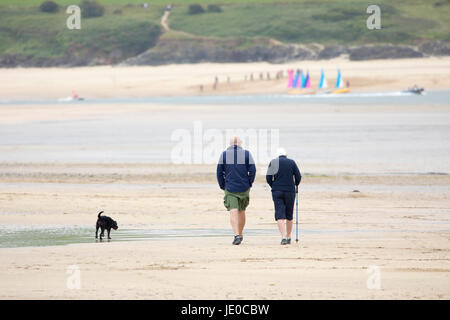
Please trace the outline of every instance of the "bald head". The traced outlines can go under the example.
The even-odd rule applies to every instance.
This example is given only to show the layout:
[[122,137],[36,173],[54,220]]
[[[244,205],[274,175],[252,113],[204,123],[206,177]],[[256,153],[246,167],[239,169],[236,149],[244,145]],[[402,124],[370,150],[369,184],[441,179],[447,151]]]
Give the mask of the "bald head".
[[241,146],[242,142],[240,138],[237,136],[232,136],[230,139],[230,146],[235,146],[233,145]]

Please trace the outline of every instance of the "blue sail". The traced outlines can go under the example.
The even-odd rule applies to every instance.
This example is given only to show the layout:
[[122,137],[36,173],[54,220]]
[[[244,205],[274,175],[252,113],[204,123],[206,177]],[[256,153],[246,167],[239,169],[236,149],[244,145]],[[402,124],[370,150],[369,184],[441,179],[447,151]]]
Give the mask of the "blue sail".
[[324,73],[322,69],[321,71],[321,75],[319,83],[319,89],[322,89],[323,87],[324,77]]
[[300,88],[304,88],[306,87],[307,77],[305,77],[303,71],[301,71],[301,81]]
[[340,88],[342,86],[341,81],[342,81],[341,77],[341,73],[339,68],[338,71],[338,73],[335,87],[338,88]]
[[323,69],[321,71],[321,75],[319,83],[319,89],[324,89],[328,87],[327,83]]
[[295,73],[294,80],[293,78],[292,88],[296,88],[297,86],[297,85],[299,78],[299,74],[298,69]]

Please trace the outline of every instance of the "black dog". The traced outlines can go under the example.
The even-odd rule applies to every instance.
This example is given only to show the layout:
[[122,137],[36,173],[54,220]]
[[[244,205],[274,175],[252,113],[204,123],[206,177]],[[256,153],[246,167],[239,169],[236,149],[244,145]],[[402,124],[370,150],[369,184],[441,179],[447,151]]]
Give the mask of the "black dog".
[[108,239],[111,239],[110,234],[110,232],[111,228],[115,230],[119,229],[118,228],[117,222],[112,219],[112,218],[106,216],[102,216],[100,215],[104,212],[102,211],[98,214],[98,218],[96,224],[96,231],[95,238],[97,238],[97,236],[99,228],[101,228],[100,239],[101,241],[104,234],[104,230],[106,229],[108,233]]

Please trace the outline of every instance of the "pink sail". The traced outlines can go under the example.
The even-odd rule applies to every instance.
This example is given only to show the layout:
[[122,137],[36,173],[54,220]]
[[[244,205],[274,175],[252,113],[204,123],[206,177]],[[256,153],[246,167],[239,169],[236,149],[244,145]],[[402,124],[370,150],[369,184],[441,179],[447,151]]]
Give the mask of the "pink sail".
[[308,88],[311,88],[311,83],[309,73],[308,71],[307,78],[306,86],[304,87]]
[[293,71],[294,70],[290,69],[288,71],[288,88],[292,88],[293,82]]

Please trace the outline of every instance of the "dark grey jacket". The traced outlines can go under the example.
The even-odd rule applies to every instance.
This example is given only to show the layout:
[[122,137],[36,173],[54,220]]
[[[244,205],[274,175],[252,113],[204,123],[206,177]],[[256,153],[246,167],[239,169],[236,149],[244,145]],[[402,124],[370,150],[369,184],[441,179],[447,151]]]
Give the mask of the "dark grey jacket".
[[295,192],[295,186],[299,185],[301,181],[301,174],[297,165],[294,160],[290,159],[285,156],[280,156],[280,157],[273,159],[269,165],[268,170],[266,175],[266,179],[267,183],[272,187],[272,191],[284,191]]

